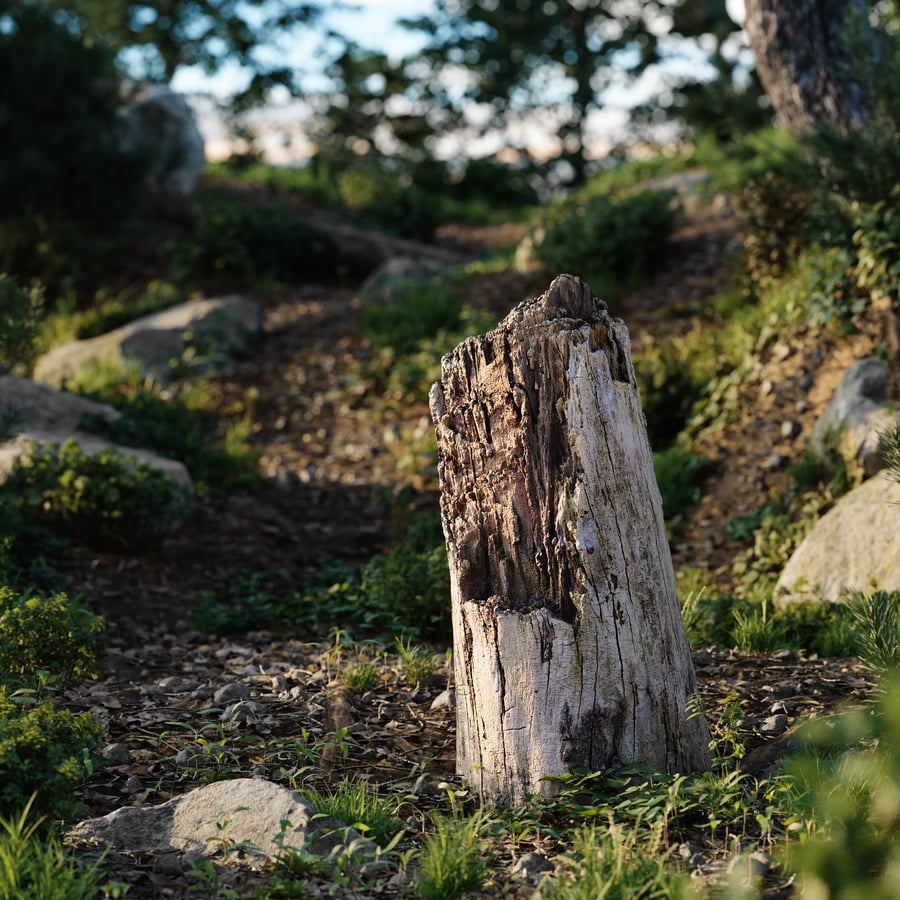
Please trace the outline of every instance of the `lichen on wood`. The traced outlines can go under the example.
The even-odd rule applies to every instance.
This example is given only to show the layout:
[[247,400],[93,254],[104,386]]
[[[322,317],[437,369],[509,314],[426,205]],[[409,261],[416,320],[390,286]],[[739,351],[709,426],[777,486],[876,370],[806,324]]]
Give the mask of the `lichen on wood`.
[[457,767],[485,796],[499,802],[520,802],[527,794],[551,791],[545,776],[635,762],[663,771],[699,770],[709,764],[708,735],[703,718],[688,718],[688,704],[696,686],[678,603],[659,496],[625,328],[578,278],[560,275],[543,296],[519,305],[491,333],[467,339],[442,361],[442,379],[430,392],[440,454],[441,512],[450,561],[458,712]]

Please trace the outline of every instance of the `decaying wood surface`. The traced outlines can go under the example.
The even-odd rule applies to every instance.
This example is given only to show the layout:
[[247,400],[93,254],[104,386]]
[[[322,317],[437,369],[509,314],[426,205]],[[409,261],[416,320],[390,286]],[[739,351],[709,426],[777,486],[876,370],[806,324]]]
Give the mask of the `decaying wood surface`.
[[492,333],[467,339],[443,359],[441,382],[432,387],[431,404],[439,444],[442,519],[450,560],[457,698],[457,768],[484,797],[498,803],[517,804],[529,794],[554,791],[544,777],[637,762],[657,771],[691,771],[709,767],[708,731],[703,716],[691,716],[690,701],[697,687],[681,616],[650,450],[625,328],[578,278],[560,275],[542,297],[518,305]]

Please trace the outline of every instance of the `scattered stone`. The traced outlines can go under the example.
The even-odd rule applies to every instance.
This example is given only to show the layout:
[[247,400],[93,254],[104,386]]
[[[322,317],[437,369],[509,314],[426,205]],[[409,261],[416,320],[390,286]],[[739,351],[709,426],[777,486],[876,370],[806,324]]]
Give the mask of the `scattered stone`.
[[131,775],[126,781],[124,787],[126,792],[130,794],[135,794],[140,793],[143,789],[143,785],[141,779],[138,775]]
[[520,857],[509,869],[509,878],[517,880],[522,880],[535,884],[540,881],[542,875],[555,869],[553,863],[546,857],[539,853],[529,852]]
[[213,696],[213,703],[216,705],[224,705],[234,701],[244,700],[250,697],[250,688],[245,682],[236,681],[225,685],[217,690]]
[[770,712],[774,715],[788,715],[789,711],[786,705],[782,701],[778,701],[771,705]]
[[881,435],[893,424],[900,421],[900,413],[889,410],[887,399],[889,374],[885,366],[872,358],[855,363],[844,374],[829,403],[814,426],[810,440],[810,447],[817,456],[824,458],[835,452],[843,459],[852,478],[858,482],[870,477],[883,467],[884,463],[880,448]]
[[785,732],[788,726],[788,717],[783,714],[778,714],[767,717],[759,728],[760,734],[771,735],[779,735]]
[[765,462],[765,468],[769,471],[776,471],[782,468],[790,462],[789,457],[779,453],[773,453]]
[[71,343],[55,348],[38,360],[34,369],[34,380],[58,387],[92,363],[103,362],[124,369],[131,362],[137,362],[145,373],[164,380],[170,372],[170,361],[179,359],[188,347],[188,335],[203,342],[205,351],[239,355],[249,350],[249,341],[261,331],[260,311],[256,303],[240,295],[229,295],[221,298],[201,299],[178,305],[138,319],[100,336]]
[[781,363],[791,355],[792,351],[791,347],[786,343],[778,340],[772,347],[772,358]]
[[447,689],[435,697],[431,704],[431,710],[437,710],[447,708],[455,708],[456,702],[455,689]]
[[746,873],[746,881],[751,883],[766,876],[772,869],[774,865],[774,859],[762,851],[756,850],[749,854],[741,854],[734,857],[730,860],[727,866],[728,873]]
[[795,420],[786,420],[781,425],[780,432],[783,439],[788,440],[792,440],[799,436],[802,430],[801,424]]
[[257,722],[265,713],[265,706],[259,702],[247,700],[241,700],[225,708],[220,717],[220,721],[234,723],[236,724]]
[[179,693],[187,693],[196,689],[199,685],[199,680],[195,678],[179,676],[170,676],[163,679],[158,682],[159,686],[167,692],[176,694]]
[[124,743],[113,743],[105,747],[101,750],[101,754],[104,760],[111,765],[128,765],[131,761],[131,754],[129,749]]
[[[99,843],[132,854],[164,854],[176,851],[193,860],[214,855],[220,846],[239,844],[255,849],[257,857],[274,856],[283,851],[279,837],[284,836],[284,847],[302,849],[324,856],[336,848],[356,841],[371,850],[371,842],[362,840],[358,832],[331,818],[319,816],[314,808],[293,791],[261,779],[242,778],[217,782],[198,788],[158,806],[123,807],[103,817],[81,821],[67,833],[66,842],[72,845]],[[237,855],[227,857],[229,862],[239,862]]]
[[771,395],[775,392],[775,385],[771,380],[765,379],[760,383],[759,393],[761,397],[767,397]]
[[775,602],[782,605],[803,600],[818,600],[839,601],[846,590],[872,590],[873,584],[883,591],[900,590],[900,484],[881,472],[846,495],[818,521],[793,554],[779,577],[774,594]]

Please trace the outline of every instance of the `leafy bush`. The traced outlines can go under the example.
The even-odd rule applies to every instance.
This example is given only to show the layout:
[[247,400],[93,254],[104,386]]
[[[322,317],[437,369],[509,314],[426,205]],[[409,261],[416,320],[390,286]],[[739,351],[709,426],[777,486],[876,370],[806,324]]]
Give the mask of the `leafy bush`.
[[808,223],[806,192],[793,180],[782,174],[769,172],[748,182],[741,193],[740,202],[745,218],[741,231],[740,265],[752,291],[757,289],[771,279],[780,277],[789,271],[808,241],[807,227]]
[[645,190],[615,198],[596,196],[583,201],[569,202],[558,208],[547,221],[543,238],[537,243],[536,252],[541,261],[551,272],[577,274],[588,280],[596,280],[595,291],[602,296],[612,296],[633,286],[665,249],[678,211],[674,193]]
[[201,487],[213,484],[235,486],[242,486],[253,482],[256,475],[257,454],[245,448],[236,452],[217,432],[217,424],[211,415],[191,406],[182,396],[168,394],[164,396],[157,390],[140,390],[130,393],[128,384],[109,384],[105,390],[91,392],[92,396],[117,407],[122,415],[111,423],[101,417],[82,417],[81,427],[104,436],[115,443],[126,446],[145,447],[185,464],[196,484]]
[[373,165],[364,165],[344,170],[338,177],[338,188],[345,207],[362,220],[400,235],[426,241],[431,237],[440,222],[440,204],[408,178]]
[[0,128],[4,136],[0,152],[0,245],[4,249],[0,267],[15,274],[38,276],[55,295],[66,284],[83,284],[92,274],[109,241],[119,238],[122,223],[137,207],[145,161],[120,154],[115,143],[115,110],[118,104],[118,80],[111,53],[102,42],[89,41],[55,17],[44,3],[15,3],[4,7],[4,27],[0,33]]
[[168,476],[144,463],[131,466],[119,449],[109,448],[91,456],[85,454],[73,439],[56,448],[44,447],[34,444],[18,462],[5,484],[5,490],[15,497],[16,505],[26,519],[62,536],[76,538],[96,547],[137,552],[157,544],[172,526],[186,514],[187,505],[183,492]]
[[786,763],[783,771],[790,789],[787,825],[802,831],[804,824],[811,828],[809,838],[786,846],[785,860],[790,871],[802,873],[806,894],[843,900],[860,897],[885,900],[898,896],[900,864],[900,688],[895,673],[876,696],[874,708],[850,711],[834,717],[811,719],[793,735],[804,750]]
[[697,454],[688,448],[675,445],[664,451],[653,454],[654,469],[661,495],[664,515],[667,521],[675,518],[688,507],[698,501],[700,497],[699,481],[705,472],[709,464],[708,458]]
[[3,314],[0,318],[0,374],[10,371],[15,366],[26,361],[29,357],[36,334],[43,305],[43,291],[39,288],[23,289],[16,280],[0,272],[0,308]]
[[0,816],[14,815],[24,808],[35,794],[34,810],[55,819],[71,814],[74,804],[74,791],[78,784],[90,771],[90,755],[99,746],[102,736],[101,730],[88,714],[73,715],[48,703],[32,706],[16,703],[8,696],[5,688],[0,685]]
[[360,326],[363,333],[373,345],[380,347],[391,347],[397,355],[413,352],[422,341],[434,338],[439,332],[455,330],[460,325],[461,305],[455,294],[444,287],[429,282],[421,283],[412,282],[397,293],[393,299],[386,303],[372,303],[363,310]]
[[47,596],[39,594],[23,595],[4,585],[0,590],[0,682],[7,684],[34,680],[40,670],[47,671],[64,683],[85,678],[93,674],[104,624],[102,617],[93,614],[76,600],[63,593]]
[[333,280],[347,265],[341,254],[327,235],[304,222],[297,211],[283,203],[255,203],[220,190],[202,189],[195,196],[194,228],[190,238],[181,237],[171,242],[163,252],[163,259],[169,266],[171,279],[181,285],[207,281],[218,284],[236,281],[244,283],[262,279],[289,281]]

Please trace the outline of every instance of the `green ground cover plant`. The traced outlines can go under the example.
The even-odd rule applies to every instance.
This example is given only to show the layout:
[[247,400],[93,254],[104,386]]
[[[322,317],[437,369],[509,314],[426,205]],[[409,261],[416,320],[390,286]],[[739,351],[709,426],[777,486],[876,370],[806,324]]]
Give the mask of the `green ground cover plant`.
[[639,278],[646,274],[651,262],[658,259],[664,251],[678,212],[678,205],[673,192],[644,190],[616,197],[592,196],[588,200],[564,203],[550,213],[543,225],[543,235],[536,241],[536,255],[550,272],[577,274],[589,282],[597,296],[614,299],[636,284]]
[[35,444],[20,459],[5,483],[22,515],[48,531],[67,537],[76,538],[94,546],[138,552],[158,543],[171,526],[186,514],[187,504],[182,492],[166,475],[144,463],[132,464],[117,449],[109,448],[91,456],[84,453],[76,442],[71,439],[58,447],[42,447]]
[[303,792],[305,797],[319,813],[329,816],[357,830],[383,847],[390,845],[404,825],[397,815],[398,805],[397,799],[382,795],[378,788],[361,778],[346,779],[333,789],[308,789]]
[[21,684],[32,686],[41,679],[40,673],[48,674],[64,685],[94,676],[97,657],[101,648],[101,636],[104,626],[102,617],[95,615],[78,600],[63,593],[48,595],[37,593],[22,595],[8,586],[0,586],[0,681],[6,685]]

